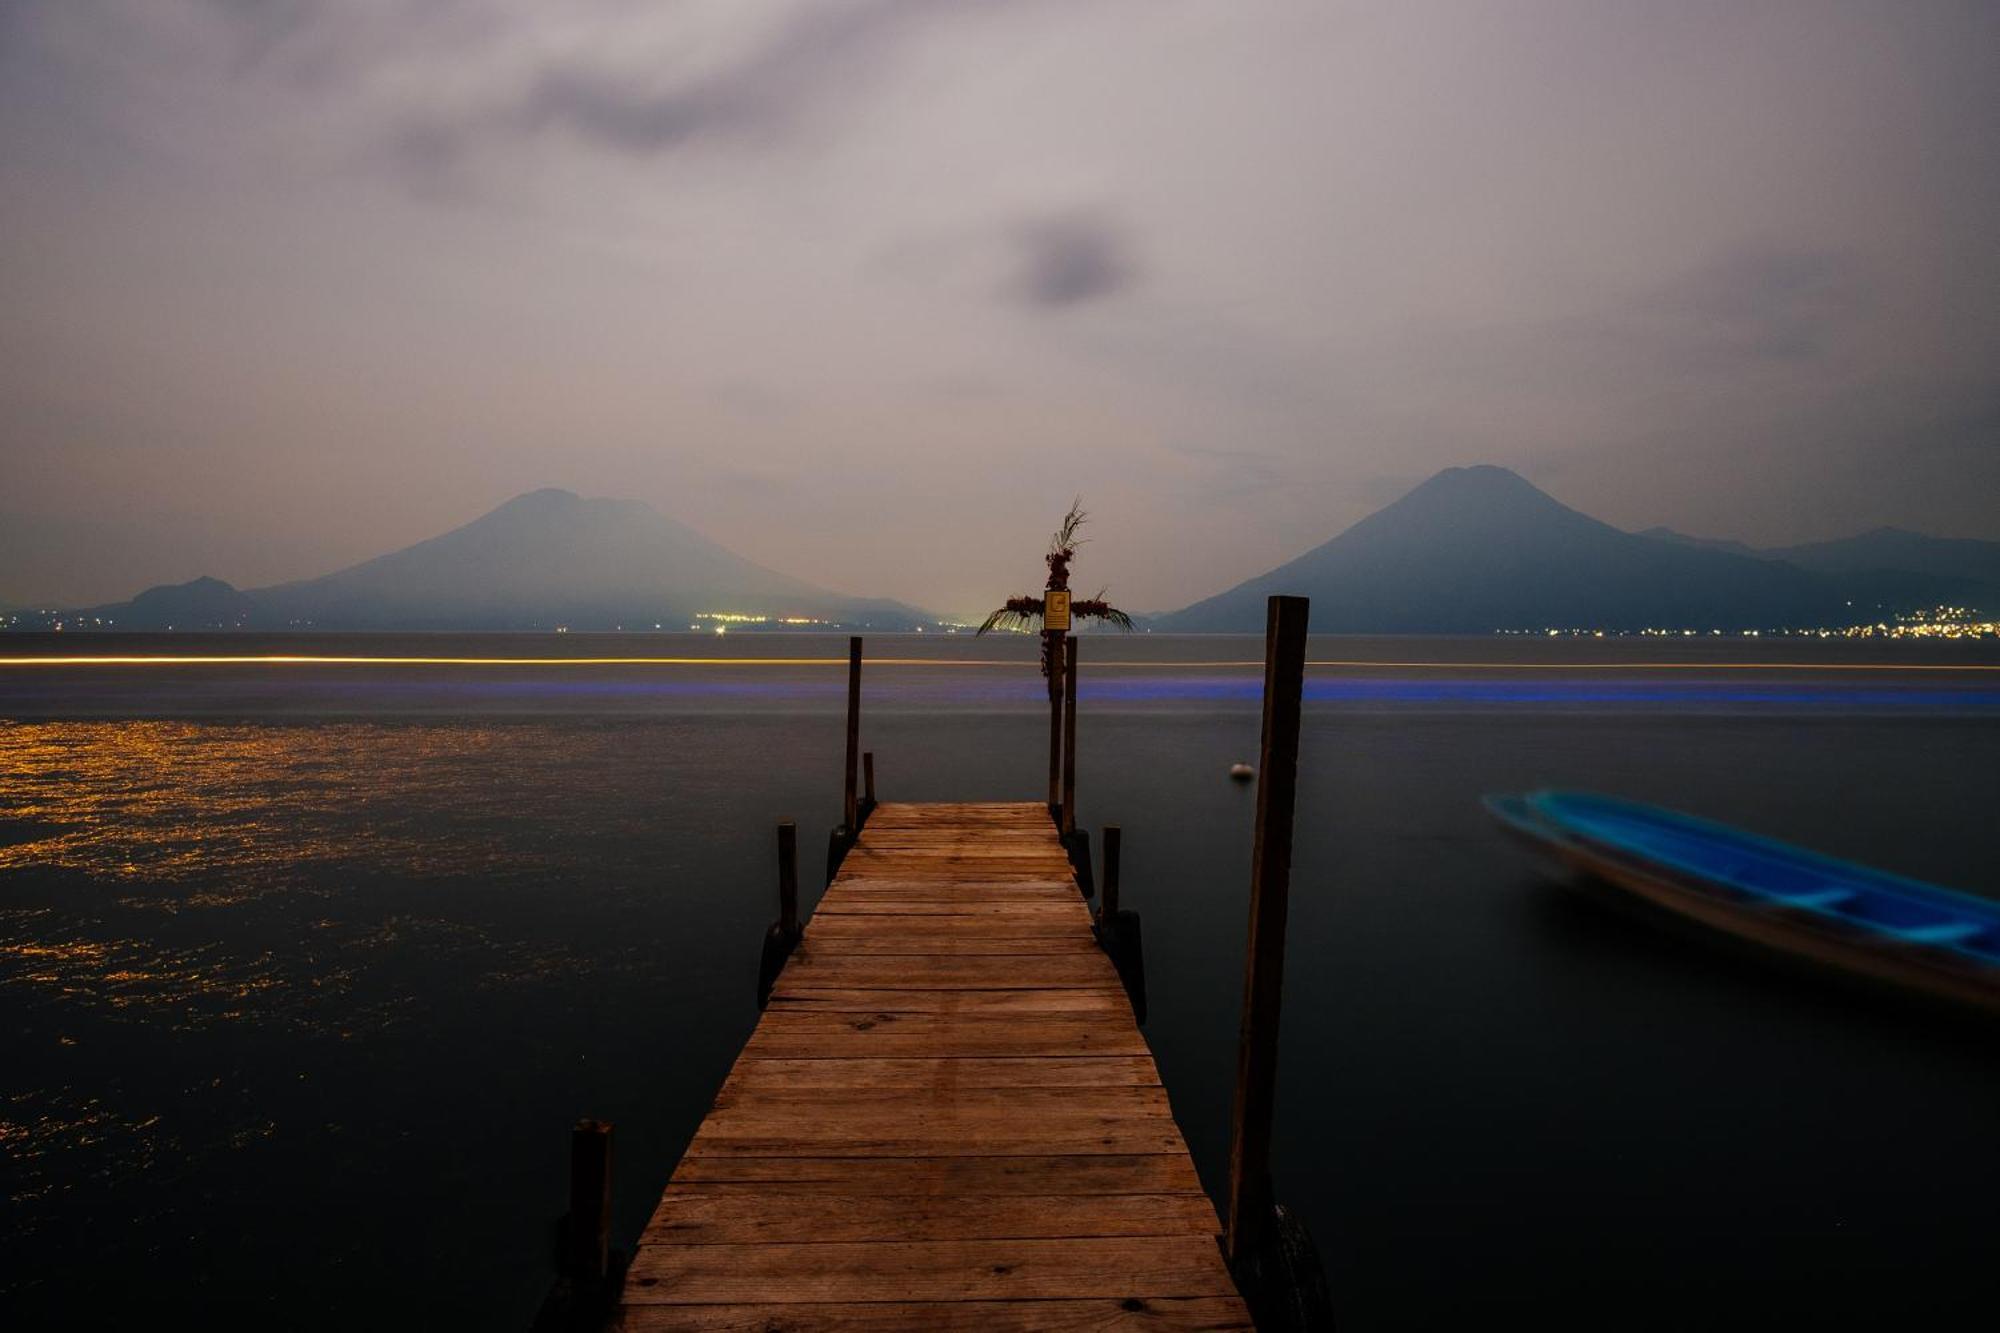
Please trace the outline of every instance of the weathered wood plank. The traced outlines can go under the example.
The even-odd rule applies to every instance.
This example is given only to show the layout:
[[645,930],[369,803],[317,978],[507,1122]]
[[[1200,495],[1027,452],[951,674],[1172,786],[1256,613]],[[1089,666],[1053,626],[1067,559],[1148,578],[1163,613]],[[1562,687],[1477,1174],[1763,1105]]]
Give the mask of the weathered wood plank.
[[1091,1297],[1200,1297],[1236,1294],[1213,1239],[1206,1236],[1151,1236],[1145,1237],[934,1241],[888,1244],[854,1243],[719,1245],[644,1244],[637,1252],[627,1273],[626,1304],[658,1302],[735,1303],[864,1302],[890,1296],[902,1301],[1015,1300]]
[[844,893],[836,904],[823,904],[814,914],[815,921],[822,915],[877,915],[896,916],[919,915],[966,917],[1015,917],[1045,921],[1069,921],[1088,926],[1088,919],[1073,889],[1067,890],[1074,903],[1068,903],[1055,899],[1021,897],[1006,901],[979,899],[970,895],[924,897],[913,893],[905,886],[898,893],[878,895]]
[[845,949],[849,940],[877,940],[884,937],[923,942],[935,937],[960,938],[974,932],[1007,937],[1048,937],[1067,940],[1078,937],[1074,913],[1049,911],[1040,913],[1012,913],[1005,916],[925,913],[900,915],[881,913],[854,914],[838,912],[816,915],[812,927],[817,942],[823,945],[838,937]]
[[1188,1193],[1207,1199],[1189,1158],[1182,1152],[1145,1154],[1040,1154],[882,1158],[734,1155],[685,1158],[675,1170],[669,1192],[744,1190],[763,1195],[820,1192],[848,1195],[875,1193],[899,1195],[1098,1194]]
[[[967,1089],[1132,1086],[1159,1086],[1159,1075],[1150,1058],[1133,1056],[968,1058],[964,1057],[774,1059],[741,1057],[723,1084],[724,1090],[739,1084],[776,1090],[837,1087],[924,1088],[947,1086]],[[1011,992],[1030,995],[1066,992]]]
[[803,1112],[815,1113],[813,1118],[829,1120],[873,1116],[888,1120],[919,1114],[957,1114],[984,1117],[1000,1112],[1044,1118],[1088,1115],[1172,1117],[1164,1089],[1158,1084],[1072,1088],[965,1088],[953,1085],[929,1089],[891,1088],[798,1089],[726,1085],[716,1099],[710,1118],[738,1123],[751,1119],[796,1117]]
[[986,929],[968,928],[959,933],[898,937],[890,932],[877,935],[860,934],[841,939],[840,947],[847,956],[878,955],[916,956],[1092,953],[1098,946],[1088,934],[1022,934],[1005,928],[1004,918],[980,918]]
[[773,1190],[758,1193],[677,1191],[665,1197],[643,1235],[646,1241],[676,1244],[727,1244],[1056,1238],[1093,1236],[1216,1235],[1217,1215],[1206,1197],[1190,1194],[845,1195],[825,1192],[791,1194]]
[[[1149,1050],[1134,1026],[1094,1016],[1047,1015],[987,1017],[963,1014],[913,1013],[806,1013],[787,1010],[758,1026],[744,1049],[751,1057],[836,1058],[844,1056],[982,1056],[1091,1054],[1142,1055]],[[933,965],[939,962],[1005,962],[1011,960],[956,959],[924,960]],[[1037,958],[1037,966],[1045,966],[1049,960]]]
[[1116,1015],[1129,1012],[1130,1000],[1117,988],[1066,988],[1013,991],[853,989],[815,988],[799,986],[773,997],[773,1008],[796,1006],[802,1011],[971,1013],[983,1015],[1061,1013]]
[[1130,1299],[832,1303],[781,1305],[635,1305],[628,1308],[614,1327],[622,1333],[660,1333],[664,1330],[687,1330],[692,1333],[984,1333],[1120,1333],[1124,1331],[1161,1330],[1188,1333],[1199,1330],[1249,1330],[1252,1326],[1240,1301],[1232,1297]]
[[973,956],[933,956],[922,958],[867,956],[832,956],[823,951],[801,948],[781,976],[779,990],[787,990],[787,984],[820,988],[965,989],[1035,989],[1082,986],[1102,988],[1116,983],[1115,973],[1104,958],[1073,954],[1023,955],[1001,958]]
[[970,896],[977,898],[999,891],[1020,895],[1075,893],[1075,880],[1064,867],[956,866],[934,866],[927,868],[899,864],[859,870],[850,878],[842,880],[834,886],[841,896],[856,893],[880,893],[901,889],[919,896]]

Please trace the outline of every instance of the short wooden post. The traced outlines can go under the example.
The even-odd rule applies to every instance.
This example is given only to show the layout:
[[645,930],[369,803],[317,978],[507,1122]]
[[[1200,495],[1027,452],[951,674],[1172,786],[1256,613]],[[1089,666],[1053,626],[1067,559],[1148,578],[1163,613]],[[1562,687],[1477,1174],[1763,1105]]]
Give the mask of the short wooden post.
[[863,780],[863,796],[866,806],[871,809],[876,805],[876,795],[874,757],[873,752],[869,751],[862,754]]
[[1120,885],[1122,846],[1122,830],[1120,825],[1106,825],[1103,830],[1103,881],[1100,913],[1103,918],[1115,917],[1120,907]]
[[850,639],[846,727],[844,797],[843,809],[845,826],[851,838],[858,830],[859,817],[856,781],[859,764],[860,688],[863,638],[853,635]]
[[779,866],[779,926],[788,938],[795,938],[799,932],[798,903],[797,832],[794,820],[780,820],[777,826],[777,835]]
[[837,874],[852,839],[849,829],[842,825],[836,825],[829,830],[829,839],[826,866],[826,882],[829,887]]
[[1066,836],[1075,832],[1076,729],[1077,713],[1077,639],[1069,635],[1064,644],[1064,699],[1061,816],[1061,831]]
[[1065,710],[1062,683],[1064,653],[1060,650],[1049,653],[1050,670],[1055,677],[1050,684],[1050,725],[1048,783],[1048,802],[1051,813],[1060,818],[1062,795],[1061,780]]
[[1262,737],[1256,808],[1245,985],[1230,1150],[1225,1252],[1232,1265],[1242,1264],[1264,1245],[1273,1224],[1273,1193],[1270,1175],[1270,1145],[1283,980],[1284,948],[1309,602],[1306,598],[1273,596],[1268,603]]
[[570,1193],[566,1274],[574,1287],[590,1287],[603,1283],[609,1274],[611,1209],[611,1123],[588,1118],[577,1121],[572,1130]]

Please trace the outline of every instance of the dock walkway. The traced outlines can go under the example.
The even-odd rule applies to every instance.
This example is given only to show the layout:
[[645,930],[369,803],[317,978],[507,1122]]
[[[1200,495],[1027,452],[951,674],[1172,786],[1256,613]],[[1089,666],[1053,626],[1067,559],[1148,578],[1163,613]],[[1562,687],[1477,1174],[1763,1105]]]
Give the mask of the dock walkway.
[[1251,1328],[1217,1242],[1218,1226],[1116,972],[1095,941],[1063,847],[1044,804],[889,804],[876,807],[812,917],[763,1015],[667,1187],[627,1271],[615,1326],[626,1330]]

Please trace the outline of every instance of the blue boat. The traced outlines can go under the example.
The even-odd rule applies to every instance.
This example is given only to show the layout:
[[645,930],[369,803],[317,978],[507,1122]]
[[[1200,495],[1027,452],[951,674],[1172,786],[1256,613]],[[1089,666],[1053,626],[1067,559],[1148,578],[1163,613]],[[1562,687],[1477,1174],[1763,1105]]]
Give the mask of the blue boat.
[[1548,790],[1487,798],[1484,804],[1508,829],[1573,871],[1585,887],[1608,888],[1741,938],[1819,962],[2000,1011],[2000,902],[1873,869],[1663,808],[1585,792]]

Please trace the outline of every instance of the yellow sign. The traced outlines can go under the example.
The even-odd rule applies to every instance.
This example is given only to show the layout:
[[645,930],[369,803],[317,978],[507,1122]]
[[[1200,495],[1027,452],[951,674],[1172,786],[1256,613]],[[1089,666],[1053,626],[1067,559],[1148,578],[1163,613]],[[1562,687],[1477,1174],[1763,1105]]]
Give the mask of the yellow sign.
[[1043,630],[1068,632],[1071,627],[1071,593],[1067,590],[1049,588],[1045,593]]

